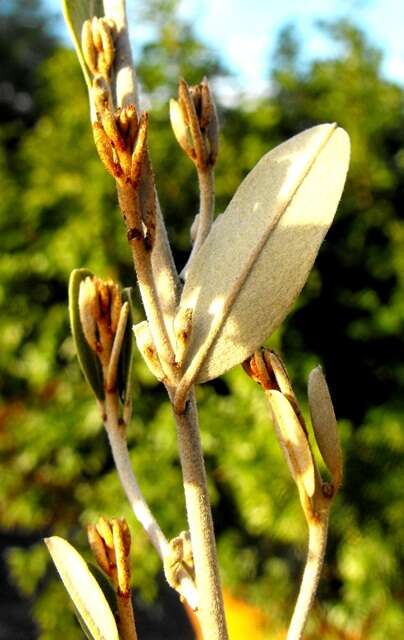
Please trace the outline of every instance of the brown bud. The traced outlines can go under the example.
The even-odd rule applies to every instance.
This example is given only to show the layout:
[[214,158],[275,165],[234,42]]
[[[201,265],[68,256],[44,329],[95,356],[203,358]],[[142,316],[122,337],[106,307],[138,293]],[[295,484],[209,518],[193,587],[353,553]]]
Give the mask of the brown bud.
[[164,379],[165,377],[150,330],[147,320],[133,326],[133,329],[135,336],[137,346],[150,372],[160,381]]
[[112,528],[110,523],[106,517],[101,516],[97,522],[95,526],[98,533],[101,538],[108,549],[113,549],[114,544],[113,543],[113,539]]
[[87,66],[92,74],[95,75],[98,73],[97,60],[98,54],[94,44],[92,29],[92,24],[91,20],[87,20],[83,22],[81,37],[81,44],[83,55],[85,61]]
[[143,113],[139,120],[139,125],[135,144],[132,155],[131,164],[131,176],[130,174],[131,181],[135,189],[138,187],[142,173],[143,162],[147,148],[148,118],[148,113]]
[[219,143],[219,125],[216,107],[207,79],[205,77],[201,85],[201,120],[200,125],[203,132],[209,155],[208,160],[209,164],[214,165],[217,159]]
[[122,174],[122,170],[115,160],[114,152],[110,141],[101,124],[94,122],[92,126],[94,142],[99,156],[104,166],[110,175],[115,178],[119,178]]
[[101,41],[102,67],[99,60],[98,64],[100,73],[106,76],[109,76],[115,57],[115,47],[113,37],[114,33],[111,27],[111,21],[101,17],[98,21],[98,30]]
[[[117,580],[117,585],[120,593],[127,596],[130,592],[130,567],[127,550],[127,532],[128,528],[125,522],[124,526],[122,519],[113,519],[110,524],[112,530],[114,551],[115,553]],[[125,533],[124,533],[125,524],[126,526]]]
[[88,525],[87,529],[87,533],[90,546],[95,559],[102,570],[108,575],[110,575],[111,567],[107,552],[104,541],[98,532],[96,527],[93,525]]
[[175,136],[180,146],[191,159],[195,159],[195,151],[193,145],[188,123],[186,121],[186,117],[180,103],[174,99],[170,99],[170,119],[172,128]]
[[179,84],[179,99],[170,101],[170,118],[176,138],[182,148],[199,169],[205,170],[216,162],[218,150],[218,121],[216,109],[206,77],[202,83],[190,87],[183,79]]

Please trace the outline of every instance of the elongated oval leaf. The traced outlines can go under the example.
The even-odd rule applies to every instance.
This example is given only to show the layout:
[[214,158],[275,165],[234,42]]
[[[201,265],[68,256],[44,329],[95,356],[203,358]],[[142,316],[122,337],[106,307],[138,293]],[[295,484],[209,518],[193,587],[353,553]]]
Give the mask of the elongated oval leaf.
[[94,640],[119,640],[118,631],[114,616],[102,591],[81,555],[64,539],[55,536],[45,540],[49,551],[59,574],[88,632]]
[[334,484],[338,489],[342,480],[342,470],[343,466],[341,446],[338,431],[338,426],[331,398],[326,380],[321,368],[319,366],[310,372],[308,383],[308,396],[310,412],[313,428],[319,450],[326,465],[331,475]]
[[104,400],[104,388],[102,370],[99,360],[88,344],[83,332],[81,324],[79,308],[79,291],[81,282],[88,276],[92,277],[93,275],[88,269],[75,269],[71,274],[69,282],[69,312],[72,335],[76,347],[79,363],[88,383],[99,400]]
[[129,313],[127,322],[118,365],[118,374],[117,381],[119,394],[122,402],[124,403],[129,401],[132,388],[132,366],[134,350],[134,344],[132,328],[134,318],[132,288],[125,288],[122,292],[122,302],[128,302],[129,308]]
[[95,16],[99,17],[104,15],[103,5],[102,0],[62,0],[62,7],[65,19],[67,25],[76,50],[76,53],[83,71],[86,83],[89,89],[91,88],[91,77],[88,69],[83,57],[81,46],[81,37],[82,25],[86,20]]
[[291,473],[296,482],[302,483],[306,493],[309,497],[313,497],[316,487],[316,477],[314,464],[309,443],[298,418],[290,402],[283,394],[276,390],[272,390],[267,392],[272,412],[275,427],[278,439],[282,448]]
[[349,139],[345,131],[332,124],[325,124],[310,129],[296,136],[265,155],[242,183],[223,215],[216,221],[188,273],[180,304],[193,310],[192,339],[186,362],[183,384],[190,381],[203,382],[216,377],[242,361],[262,344],[281,323],[304,285],[323,239],[333,219],[342,191],[349,163]]

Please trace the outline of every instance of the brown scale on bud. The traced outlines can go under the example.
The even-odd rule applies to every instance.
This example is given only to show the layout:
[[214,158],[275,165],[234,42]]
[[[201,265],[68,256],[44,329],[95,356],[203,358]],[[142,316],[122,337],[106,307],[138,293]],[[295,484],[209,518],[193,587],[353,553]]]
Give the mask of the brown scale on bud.
[[116,518],[111,520],[101,517],[95,525],[88,525],[87,530],[88,538],[90,546],[97,563],[100,567],[108,576],[111,580],[114,587],[118,594],[127,597],[130,593],[130,560],[131,536],[129,528],[124,518]]
[[216,108],[211,91],[206,78],[202,82],[190,87],[184,80],[180,80],[178,100],[171,99],[170,104],[170,117],[173,131],[180,146],[200,170],[206,170],[215,164],[218,152],[218,146],[219,126]]
[[99,567],[103,570],[106,575],[110,575],[113,568],[110,561],[109,554],[109,550],[106,545],[102,537],[97,530],[96,526],[92,525],[87,525],[87,534],[89,543],[94,557]]
[[91,349],[96,352],[102,365],[107,367],[110,357],[114,338],[116,333],[122,306],[121,293],[118,285],[111,280],[103,281],[96,277],[89,276],[81,282],[79,292],[79,304],[80,320],[84,335]]
[[89,19],[84,22],[82,27],[81,42],[82,51],[85,62],[89,70],[94,77],[100,75],[106,79],[110,77],[115,57],[115,45],[116,29],[113,21],[104,17],[98,18],[94,16],[92,20]]
[[128,231],[128,240],[142,240],[147,251],[152,250],[155,241],[156,227],[157,203],[154,176],[151,166],[148,153],[148,113],[138,114],[135,106],[131,105],[113,111],[111,107],[110,92],[101,77],[96,77],[93,83],[93,99],[97,113],[97,120],[93,125],[94,140],[101,160],[107,170],[117,181],[120,205]]

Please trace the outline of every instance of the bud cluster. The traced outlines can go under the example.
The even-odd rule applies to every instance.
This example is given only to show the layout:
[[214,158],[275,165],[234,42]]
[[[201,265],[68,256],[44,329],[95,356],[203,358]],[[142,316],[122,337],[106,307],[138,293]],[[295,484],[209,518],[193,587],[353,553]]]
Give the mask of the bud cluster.
[[99,156],[108,172],[116,179],[119,184],[131,184],[135,189],[139,184],[147,154],[147,141],[148,119],[147,113],[142,113],[139,118],[135,105],[131,105],[113,110],[111,105],[110,94],[108,87],[101,77],[94,80],[92,93],[97,113],[97,120],[93,125],[93,133],[96,146]]
[[81,283],[79,290],[79,307],[81,326],[88,345],[97,355],[102,365],[107,366],[110,359],[114,338],[117,330],[122,308],[121,292],[118,285],[111,280],[104,281],[96,277],[87,276]]
[[184,80],[180,80],[178,100],[172,99],[170,103],[170,117],[173,131],[180,146],[200,170],[205,170],[214,165],[218,154],[218,146],[219,126],[216,108],[211,91],[206,78],[202,82],[190,87]]
[[108,520],[102,516],[95,525],[89,525],[87,529],[89,543],[96,561],[100,567],[110,579],[116,591],[123,595],[127,596],[130,592],[130,559],[131,537],[129,528],[125,519],[123,518]]
[[91,20],[89,19],[84,22],[82,27],[81,40],[82,51],[85,62],[92,75],[96,77],[100,75],[107,80],[110,76],[115,57],[115,46],[116,28],[114,22],[110,19],[104,17],[98,18],[94,16]]

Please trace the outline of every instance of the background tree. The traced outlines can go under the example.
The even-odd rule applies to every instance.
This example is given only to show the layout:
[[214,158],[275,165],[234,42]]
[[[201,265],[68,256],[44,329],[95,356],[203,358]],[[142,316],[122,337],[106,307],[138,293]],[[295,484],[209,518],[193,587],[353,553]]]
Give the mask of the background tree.
[[[320,600],[311,620],[312,637],[377,639],[397,635],[404,623],[401,607],[403,551],[401,457],[404,445],[402,422],[403,406],[403,251],[404,235],[401,203],[404,184],[403,125],[403,88],[382,78],[379,54],[360,31],[346,22],[326,27],[329,37],[338,43],[338,55],[302,66],[299,40],[290,29],[281,35],[267,96],[253,105],[241,103],[221,109],[223,132],[217,179],[217,212],[222,211],[243,176],[266,150],[311,124],[336,120],[349,131],[353,142],[352,164],[342,206],[295,312],[270,343],[281,349],[302,395],[308,369],[319,361],[324,365],[342,423],[347,470],[344,489],[336,504]],[[1,147],[0,200],[0,364],[2,371],[0,418],[0,513],[2,528],[28,530],[36,542],[30,549],[14,548],[8,556],[12,573],[22,590],[36,596],[34,612],[41,629],[40,639],[77,638],[77,627],[66,606],[65,593],[47,571],[47,557],[40,536],[56,532],[85,550],[83,525],[102,514],[126,516],[134,530],[134,580],[144,599],[156,592],[157,558],[131,516],[118,483],[98,416],[76,363],[67,321],[66,286],[68,275],[78,264],[131,285],[130,257],[116,209],[113,185],[96,158],[88,126],[87,99],[76,61],[64,48],[51,53],[45,38],[39,77],[31,72],[36,108],[31,128]],[[201,419],[224,582],[233,592],[260,606],[268,616],[268,628],[283,628],[304,558],[304,522],[258,389],[237,369],[221,380],[200,388]],[[225,72],[220,63],[173,14],[176,2],[154,2],[150,9],[157,37],[145,47],[137,68],[151,104],[151,151],[178,265],[182,265],[189,243],[185,230],[194,216],[197,200],[192,165],[180,153],[169,128],[167,100],[179,75],[196,82],[206,73],[215,80]],[[138,358],[134,370],[135,399],[134,418],[129,434],[133,463],[147,497],[169,537],[185,527],[174,431],[168,404]]]

